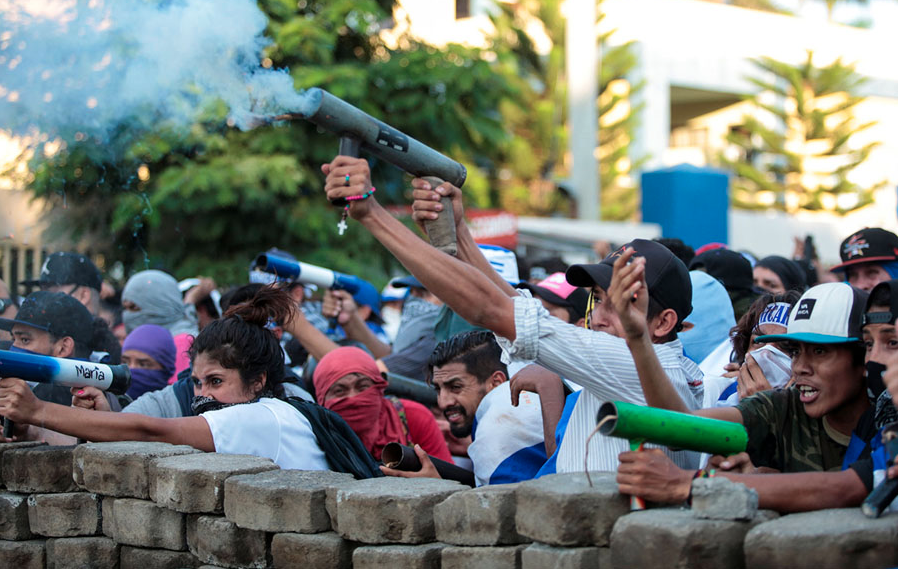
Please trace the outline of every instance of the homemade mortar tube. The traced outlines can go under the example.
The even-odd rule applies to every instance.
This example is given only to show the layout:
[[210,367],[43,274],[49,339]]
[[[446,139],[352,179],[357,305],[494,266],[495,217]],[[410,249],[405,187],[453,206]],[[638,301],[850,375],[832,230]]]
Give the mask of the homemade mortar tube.
[[386,377],[388,384],[385,390],[385,395],[392,395],[404,399],[408,399],[429,407],[436,406],[437,402],[437,396],[435,391],[419,380],[412,379],[392,372],[387,372]]
[[[728,456],[746,451],[748,438],[747,433],[741,424],[713,419],[618,401],[605,403],[601,406],[597,415],[597,423],[600,423],[599,431],[602,435],[628,439],[632,451],[642,451],[644,443],[664,445],[674,450],[686,450]],[[645,509],[644,500],[634,496],[631,500],[631,509],[638,510]]]
[[[382,463],[389,468],[408,472],[416,472],[421,470],[422,465],[415,452],[414,448],[395,442],[391,442],[384,447],[382,453]],[[471,487],[475,487],[475,480],[473,472],[437,458],[430,456],[431,461],[442,478],[457,481]]]
[[29,382],[50,384],[68,387],[92,387],[118,395],[124,394],[130,386],[131,374],[127,365],[111,365],[19,352],[0,350],[0,377],[15,377]]
[[281,278],[293,279],[303,284],[310,284],[327,289],[345,290],[351,294],[357,293],[360,287],[361,279],[355,276],[341,273],[321,267],[266,253],[262,253],[256,256],[253,267]]
[[[341,155],[357,157],[362,149],[416,177],[426,178],[434,190],[445,180],[460,189],[466,180],[466,168],[461,164],[327,92],[318,88],[306,90],[305,95],[311,102],[313,110],[303,118],[340,137],[339,151]],[[450,198],[442,198],[443,208],[436,220],[426,222],[425,226],[432,245],[444,252],[454,256],[457,252],[454,215]],[[344,206],[347,202],[343,199],[333,201],[333,205]]]
[[741,424],[633,404],[619,401],[603,403],[597,415],[597,423],[608,417],[612,417],[601,426],[599,431],[602,435],[628,439],[632,442],[652,443],[666,446],[674,450],[687,450],[711,454],[728,456],[746,451],[748,439],[745,429]]

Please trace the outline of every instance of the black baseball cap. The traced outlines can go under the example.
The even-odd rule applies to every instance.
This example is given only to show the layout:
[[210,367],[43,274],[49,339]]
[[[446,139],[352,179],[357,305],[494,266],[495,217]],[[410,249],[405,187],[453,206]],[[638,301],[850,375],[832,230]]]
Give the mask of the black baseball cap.
[[624,245],[597,264],[572,265],[566,272],[567,282],[575,286],[589,288],[596,285],[605,290],[610,286],[614,261],[628,248],[635,249],[635,256],[646,258],[645,276],[650,296],[656,300],[663,308],[673,309],[677,314],[680,323],[692,312],[692,285],[686,265],[667,248],[657,242],[641,239],[636,239]]
[[840,255],[842,263],[831,268],[830,271],[844,271],[847,267],[863,263],[876,262],[889,262],[898,260],[898,235],[881,228],[864,228],[845,239],[842,243],[840,249]]
[[17,324],[22,324],[39,330],[48,332],[57,338],[72,337],[76,344],[83,345],[90,345],[93,334],[93,317],[83,304],[71,296],[61,292],[36,291],[26,297],[14,319],[0,319],[0,329],[9,331]]
[[[866,303],[862,323],[862,327],[871,324],[894,324],[898,318],[898,280],[889,280],[878,284],[872,289]],[[869,312],[874,305],[873,301],[882,295],[886,288],[888,292],[890,310],[887,312]]]
[[394,287],[399,288],[418,288],[425,289],[424,285],[415,277],[413,275],[409,275],[404,277],[394,279],[391,283]]
[[707,273],[721,282],[728,291],[749,291],[753,289],[753,271],[751,262],[740,253],[728,249],[719,248],[706,251],[694,257],[689,266],[689,270],[703,270]]
[[69,252],[58,252],[48,256],[42,267],[39,279],[35,280],[23,281],[19,283],[24,286],[52,286],[72,284],[89,288],[99,291],[102,286],[102,275],[93,262],[85,256],[77,253]]

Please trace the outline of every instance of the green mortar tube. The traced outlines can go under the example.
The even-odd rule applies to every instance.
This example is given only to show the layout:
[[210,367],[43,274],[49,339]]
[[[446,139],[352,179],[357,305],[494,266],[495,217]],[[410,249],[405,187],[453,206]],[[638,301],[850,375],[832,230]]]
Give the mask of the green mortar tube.
[[[642,451],[644,443],[664,445],[674,450],[687,450],[727,456],[745,451],[747,444],[747,433],[741,424],[695,416],[693,415],[617,401],[604,403],[597,414],[597,423],[602,423],[598,431],[604,435],[627,439],[632,451]],[[644,500],[636,496],[631,496],[631,510],[643,510],[646,506]]]
[[597,423],[608,417],[616,417],[606,421],[599,430],[601,434],[630,440],[631,448],[638,447],[642,442],[663,445],[675,450],[686,450],[728,456],[745,451],[748,437],[745,429],[741,424],[696,416],[688,414],[617,401],[604,403],[600,408],[597,417]]

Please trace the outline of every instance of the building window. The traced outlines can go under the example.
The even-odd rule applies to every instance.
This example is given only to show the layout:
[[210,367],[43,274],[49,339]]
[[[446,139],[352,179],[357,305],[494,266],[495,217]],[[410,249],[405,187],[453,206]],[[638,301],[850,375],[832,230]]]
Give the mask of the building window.
[[467,18],[471,16],[470,11],[470,0],[456,0],[455,7],[455,18],[460,19]]

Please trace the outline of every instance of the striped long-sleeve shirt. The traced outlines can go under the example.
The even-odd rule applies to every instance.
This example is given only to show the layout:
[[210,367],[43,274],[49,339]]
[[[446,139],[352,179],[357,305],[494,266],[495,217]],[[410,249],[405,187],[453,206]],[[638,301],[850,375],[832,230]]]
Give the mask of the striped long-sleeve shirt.
[[[624,339],[574,326],[551,316],[538,299],[529,298],[524,291],[522,296],[514,297],[516,338],[513,343],[504,338],[496,337],[507,360],[533,361],[583,387],[583,393],[577,402],[558,451],[557,472],[583,471],[587,437],[596,427],[596,415],[603,402],[616,400],[645,405],[645,400],[633,359]],[[685,404],[691,409],[700,409],[703,395],[702,373],[696,364],[684,356],[680,340],[656,345],[655,349],[662,367]],[[596,434],[590,445],[588,467],[590,471],[616,471],[619,464],[618,455],[630,449],[626,440]],[[682,468],[698,468],[698,452],[673,452],[664,450]]]

